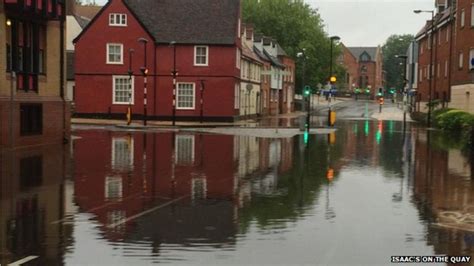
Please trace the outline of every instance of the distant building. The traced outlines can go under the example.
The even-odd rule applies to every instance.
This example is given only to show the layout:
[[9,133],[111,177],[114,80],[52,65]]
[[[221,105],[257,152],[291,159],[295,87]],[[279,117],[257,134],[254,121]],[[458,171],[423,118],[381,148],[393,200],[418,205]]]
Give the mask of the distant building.
[[75,51],[73,41],[82,31],[93,18],[100,10],[101,6],[85,6],[77,5],[73,0],[68,0],[68,4],[66,20],[66,69],[67,83],[66,98],[70,101],[74,101],[75,75],[74,70],[75,62],[74,64]]
[[0,132],[0,147],[13,147],[53,143],[61,143],[69,136],[69,104],[65,96],[65,89],[66,79],[64,70],[65,66],[65,10],[64,1],[43,1],[39,0],[21,1],[0,1],[0,48],[0,73],[4,73],[0,77],[0,109],[2,114]]
[[262,114],[262,103],[261,80],[261,74],[263,66],[263,63],[253,49],[254,44],[253,27],[252,25],[247,24],[242,26],[242,46],[241,69],[241,73],[240,96],[239,94],[240,102],[240,116],[247,117],[254,117]]
[[343,49],[342,58],[338,59],[346,69],[346,76],[343,81],[344,87],[353,92],[356,88],[363,90],[370,90],[370,94],[372,97],[377,93],[379,88],[383,88],[385,84],[382,65],[383,65],[383,60],[381,47],[347,47],[341,44]]
[[280,108],[283,101],[283,79],[286,73],[285,71],[286,65],[282,63],[278,57],[278,52],[281,48],[276,41],[269,37],[263,36],[259,36],[254,39],[254,44],[259,54],[263,54],[263,56],[266,60],[270,61],[270,71],[265,71],[264,74],[269,76],[270,92],[268,99],[268,114],[273,115],[281,113],[281,109]]

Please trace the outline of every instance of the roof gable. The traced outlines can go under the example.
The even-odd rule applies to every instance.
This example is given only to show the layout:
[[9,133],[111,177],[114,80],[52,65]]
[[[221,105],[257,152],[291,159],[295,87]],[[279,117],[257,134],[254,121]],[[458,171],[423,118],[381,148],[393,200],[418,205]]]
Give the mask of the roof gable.
[[365,53],[370,57],[369,60],[371,61],[375,61],[377,57],[378,49],[380,48],[376,47],[347,47],[349,50],[358,61],[361,61],[361,56]]
[[223,44],[230,45],[235,43],[237,35],[237,24],[240,13],[239,11],[240,7],[238,0],[123,0],[124,2],[136,17],[153,37],[157,43],[169,43],[173,41],[179,44]]

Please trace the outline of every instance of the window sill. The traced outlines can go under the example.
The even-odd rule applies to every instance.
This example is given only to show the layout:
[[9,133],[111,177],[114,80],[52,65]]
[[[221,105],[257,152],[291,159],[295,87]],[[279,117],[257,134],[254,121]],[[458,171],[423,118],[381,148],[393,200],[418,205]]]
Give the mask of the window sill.
[[176,107],[176,110],[185,111],[194,111],[195,110],[194,106],[193,108],[180,108]]
[[195,67],[209,67],[209,65],[207,64],[203,65],[205,64],[200,65],[202,64],[194,64]]
[[126,102],[114,102],[111,104],[116,105],[132,105],[133,107],[134,103],[135,102],[130,103],[128,102],[124,103]]
[[124,65],[124,63],[122,62],[106,62],[107,65]]
[[41,136],[44,134],[41,132],[36,132],[32,133],[20,133],[20,137],[32,137],[37,136]]

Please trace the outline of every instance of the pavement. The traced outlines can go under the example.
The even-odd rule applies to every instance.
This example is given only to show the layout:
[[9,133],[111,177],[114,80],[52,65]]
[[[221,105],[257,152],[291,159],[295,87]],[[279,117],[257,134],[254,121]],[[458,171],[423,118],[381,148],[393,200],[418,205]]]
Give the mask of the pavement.
[[[290,113],[271,116],[267,116],[255,119],[241,120],[234,122],[187,122],[177,121],[174,126],[168,121],[148,121],[147,126],[144,126],[141,120],[131,123],[131,125],[127,125],[125,120],[90,119],[88,118],[72,118],[71,121],[75,128],[81,128],[89,126],[100,127],[114,127],[118,130],[140,130],[163,131],[186,131],[203,132],[221,134],[244,135],[262,137],[289,137],[304,133],[297,128],[296,118],[306,114],[306,112],[297,111]],[[397,104],[387,103],[382,107],[382,112],[379,112],[379,105],[375,101],[365,100],[361,100],[355,101],[350,98],[334,98],[327,102],[325,97],[319,97],[315,96],[312,100],[312,116],[325,116],[329,107],[337,113],[337,119],[365,119],[386,120],[403,121],[403,110]],[[315,128],[308,133],[313,134],[327,134],[332,132],[325,128]],[[412,121],[407,113],[406,117],[407,121]]]

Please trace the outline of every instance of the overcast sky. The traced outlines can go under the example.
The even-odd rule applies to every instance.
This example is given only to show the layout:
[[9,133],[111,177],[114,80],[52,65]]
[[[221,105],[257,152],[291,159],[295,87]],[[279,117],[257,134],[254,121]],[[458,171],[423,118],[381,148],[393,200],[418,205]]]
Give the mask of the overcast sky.
[[320,14],[323,19],[326,26],[326,31],[331,35],[338,35],[346,46],[372,46],[383,45],[387,38],[393,34],[416,34],[422,27],[426,20],[431,19],[431,13],[426,13],[416,14],[412,11],[417,9],[428,10],[434,10],[434,0],[305,0],[305,2],[318,9]]
[[[429,13],[414,14],[413,10],[417,9],[428,10],[434,10],[434,0],[305,0],[306,3],[319,10],[326,26],[326,31],[331,35],[338,35],[346,46],[372,46],[383,45],[387,38],[393,34],[416,34],[431,16]],[[97,3],[104,4],[108,0],[97,0]]]

